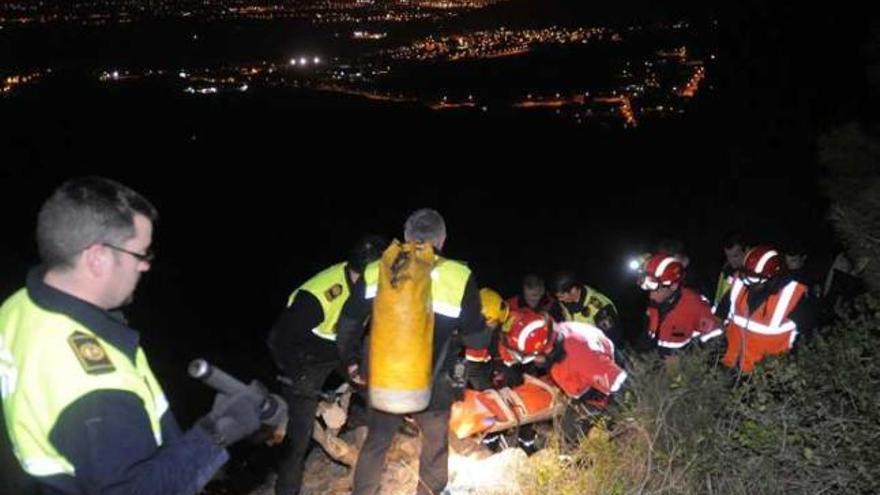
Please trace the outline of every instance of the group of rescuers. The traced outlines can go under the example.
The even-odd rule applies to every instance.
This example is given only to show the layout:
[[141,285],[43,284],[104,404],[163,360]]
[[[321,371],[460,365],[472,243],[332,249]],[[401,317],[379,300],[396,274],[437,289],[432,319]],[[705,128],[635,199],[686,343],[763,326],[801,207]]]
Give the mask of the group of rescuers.
[[[44,202],[37,219],[36,240],[42,263],[29,272],[25,285],[0,306],[0,384],[6,428],[21,468],[37,481],[45,493],[70,495],[197,494],[229,458],[226,447],[261,430],[261,401],[255,393],[218,393],[211,410],[186,431],[180,429],[140,345],[139,333],[128,325],[120,310],[130,302],[141,275],[151,268],[151,245],[158,214],[148,199],[123,184],[95,176],[66,181]],[[450,408],[461,397],[463,383],[477,390],[518,385],[525,373],[550,379],[573,403],[601,409],[622,390],[627,378],[617,346],[622,338],[616,306],[607,296],[580,281],[571,271],[554,276],[549,294],[540,276],[525,276],[521,294],[505,300],[494,289],[480,288],[467,264],[441,256],[448,236],[443,216],[433,209],[418,209],[404,221],[403,242],[429,244],[435,253],[430,286],[434,328],[431,394],[428,407],[407,417],[422,433],[417,494],[440,494],[447,484]],[[739,373],[748,373],[765,357],[791,351],[799,333],[813,324],[806,287],[785,269],[783,254],[770,246],[725,248],[728,261],[719,278],[714,305],[686,284],[687,257],[663,251],[644,256],[639,263],[639,286],[648,293],[646,335],[665,359],[723,334],[727,341],[722,363]],[[281,392],[288,406],[287,437],[282,441],[275,495],[299,494],[320,394],[328,379],[336,372],[361,390],[367,386],[368,364],[363,360],[364,336],[379,287],[380,257],[390,243],[379,236],[366,236],[357,242],[346,261],[328,267],[295,289],[269,334],[268,346],[280,372]],[[386,453],[406,417],[369,408],[366,420],[368,433],[355,465],[353,494],[378,494]],[[520,427],[517,442],[527,453],[535,450],[535,429]],[[501,434],[490,434],[482,442],[495,451],[507,443]]]

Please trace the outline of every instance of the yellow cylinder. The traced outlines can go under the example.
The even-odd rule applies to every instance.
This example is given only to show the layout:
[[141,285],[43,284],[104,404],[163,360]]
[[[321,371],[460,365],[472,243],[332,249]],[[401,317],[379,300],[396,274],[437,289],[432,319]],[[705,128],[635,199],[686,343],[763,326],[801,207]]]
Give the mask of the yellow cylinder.
[[423,243],[399,243],[396,239],[383,254],[380,264],[377,294],[373,303],[369,349],[369,361],[368,388],[371,407],[396,415],[421,411],[427,408],[431,397],[433,338],[434,322],[431,292],[431,273],[434,261],[433,246]]

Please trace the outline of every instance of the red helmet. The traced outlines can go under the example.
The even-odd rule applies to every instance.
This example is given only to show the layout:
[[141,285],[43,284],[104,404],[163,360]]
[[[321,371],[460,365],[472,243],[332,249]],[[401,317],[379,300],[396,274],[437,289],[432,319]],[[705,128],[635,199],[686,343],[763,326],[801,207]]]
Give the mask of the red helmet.
[[644,290],[655,290],[662,286],[670,286],[681,281],[684,275],[684,266],[680,259],[674,256],[664,252],[660,252],[649,257],[643,265],[644,271],[640,286]]
[[529,310],[512,312],[510,321],[506,336],[508,347],[526,355],[535,355],[547,353],[552,346],[552,330],[551,325],[542,314]]
[[760,245],[750,249],[745,255],[742,278],[744,283],[748,285],[763,282],[775,276],[781,271],[783,261],[778,251],[766,245]]

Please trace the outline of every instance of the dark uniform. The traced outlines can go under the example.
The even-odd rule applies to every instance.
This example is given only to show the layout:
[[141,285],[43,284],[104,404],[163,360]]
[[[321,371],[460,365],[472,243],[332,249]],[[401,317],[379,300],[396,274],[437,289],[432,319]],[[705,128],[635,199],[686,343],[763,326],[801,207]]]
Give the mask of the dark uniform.
[[[462,345],[482,350],[488,346],[488,334],[484,331],[477,285],[470,271],[464,264],[438,257],[432,273],[432,298],[434,314],[433,364],[435,371],[431,400],[426,410],[413,416],[423,433],[419,469],[418,494],[439,494],[448,482],[448,427],[451,404],[459,398],[461,389],[454,386],[451,374],[462,351]],[[371,408],[368,420],[368,436],[358,458],[355,474],[353,495],[373,495],[377,493],[387,450],[403,419],[401,415],[388,414]],[[345,303],[338,327],[338,342],[343,361],[347,365],[358,364],[363,330],[361,323],[370,314],[377,287],[379,266],[377,262],[368,266],[363,279],[356,284],[351,298]]]
[[39,481],[45,493],[73,495],[146,495],[195,494],[208,482],[228,458],[227,452],[200,426],[181,431],[139,345],[139,333],[128,326],[119,314],[111,313],[45,284],[42,270],[37,269],[28,274],[26,286],[8,299],[0,309],[0,388],[8,431],[22,468]]

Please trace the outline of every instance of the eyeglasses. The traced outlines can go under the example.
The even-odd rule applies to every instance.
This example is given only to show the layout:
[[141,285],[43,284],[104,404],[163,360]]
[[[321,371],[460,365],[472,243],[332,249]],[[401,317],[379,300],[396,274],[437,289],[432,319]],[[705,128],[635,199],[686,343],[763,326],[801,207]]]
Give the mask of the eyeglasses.
[[141,262],[151,263],[155,258],[155,254],[150,248],[144,253],[139,253],[128,250],[112,244],[106,243],[101,243],[101,245],[109,248],[113,250],[121,252],[132,256]]

